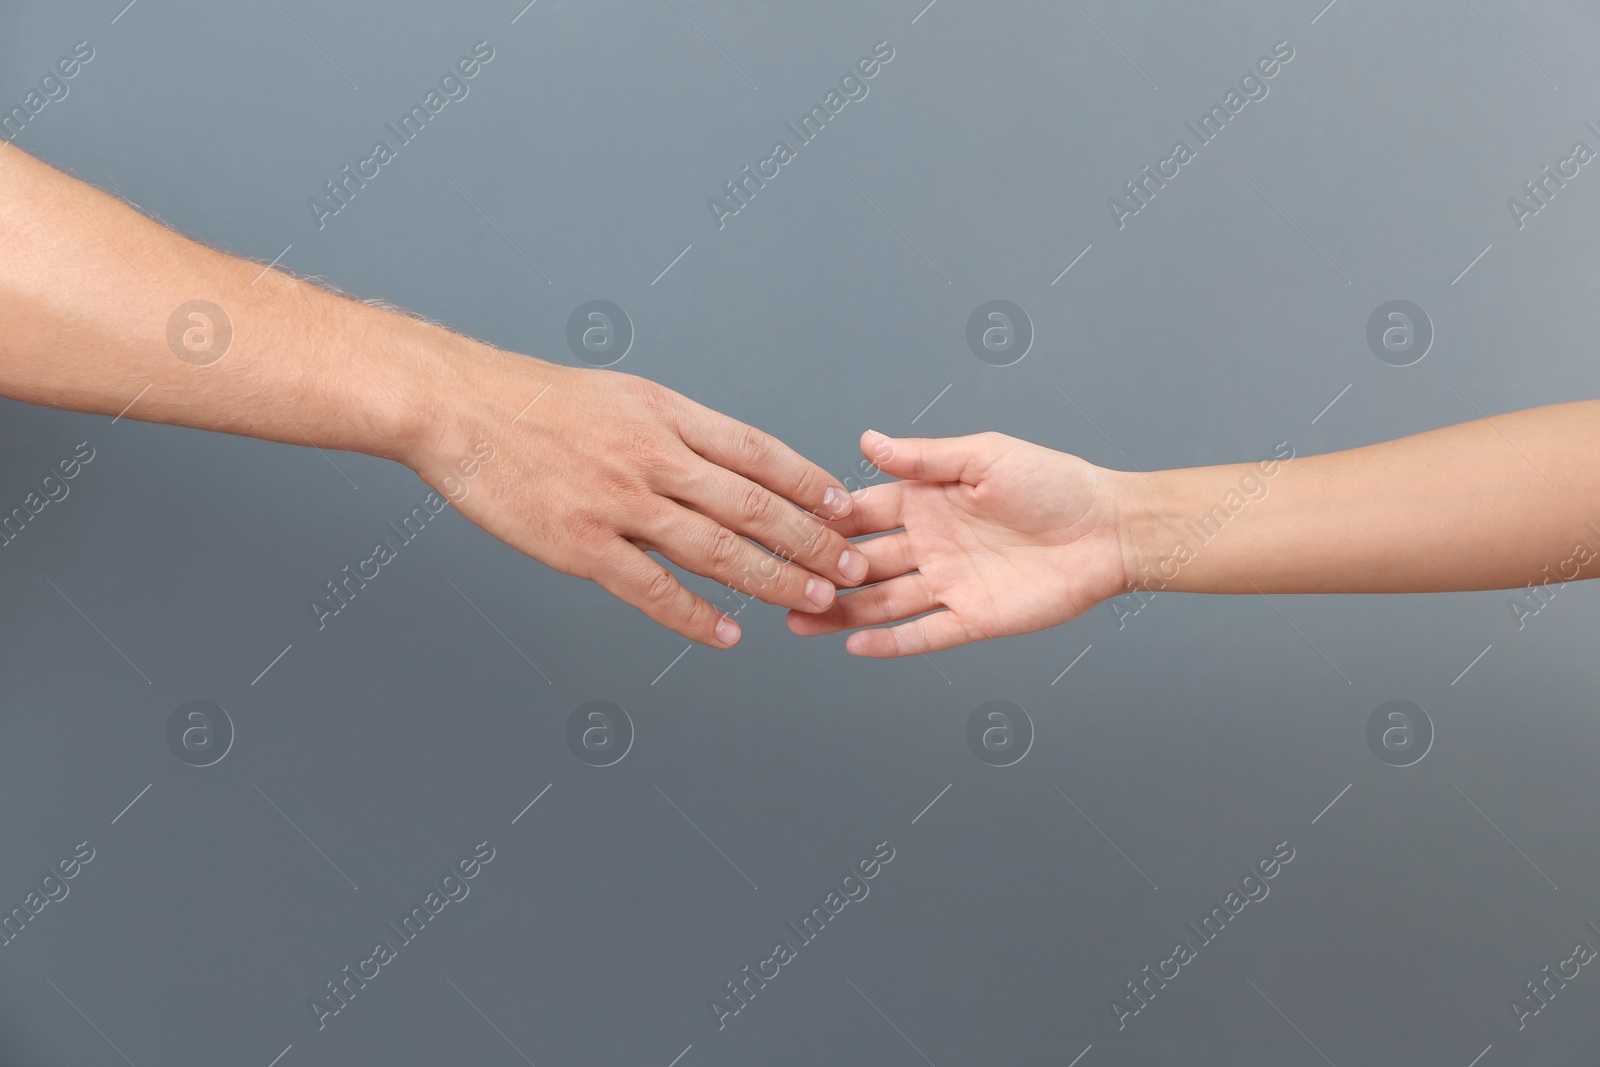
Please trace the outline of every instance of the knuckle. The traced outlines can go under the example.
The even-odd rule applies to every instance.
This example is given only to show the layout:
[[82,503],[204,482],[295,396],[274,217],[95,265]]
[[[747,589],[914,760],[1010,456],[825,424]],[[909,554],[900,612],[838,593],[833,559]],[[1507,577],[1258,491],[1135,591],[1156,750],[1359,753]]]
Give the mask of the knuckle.
[[818,521],[797,509],[783,504],[777,504],[781,510],[772,517],[769,526],[770,532],[764,542],[773,553],[784,561],[799,559],[812,560],[830,532]]
[[612,525],[609,519],[597,511],[584,509],[572,512],[565,519],[564,526],[568,537],[573,541],[586,544],[596,542],[612,533]]
[[782,559],[761,552],[754,563],[740,568],[739,589],[744,593],[770,602],[774,596],[780,596],[795,584],[792,576],[793,568],[786,565]]
[[857,605],[857,613],[861,619],[863,625],[880,625],[886,621],[887,613],[884,608],[881,587],[874,586],[857,593],[852,594],[850,600]]
[[793,536],[773,546],[773,553],[785,563],[796,563],[817,571],[832,562],[824,558],[826,553],[822,551],[823,540],[810,532],[796,530]]
[[749,469],[762,469],[770,463],[772,456],[772,450],[769,438],[761,431],[749,426],[741,426],[734,436],[733,447],[736,459]]
[[645,603],[658,608],[664,608],[676,599],[679,587],[677,580],[667,570],[656,570],[646,578],[641,591],[641,596]]
[[675,394],[665,387],[647,378],[638,378],[637,374],[621,374],[627,388],[637,401],[650,408],[663,408]]
[[894,637],[900,652],[905,653],[917,652],[927,646],[925,622],[920,619],[891,628],[891,633]]
[[643,481],[638,470],[628,467],[607,466],[598,475],[598,488],[603,499],[615,502],[628,512],[636,511],[643,500],[652,494]]
[[680,586],[680,595],[670,611],[670,627],[696,640],[705,640],[713,631],[720,613],[703,599]]
[[750,482],[744,489],[737,506],[737,513],[739,520],[748,526],[761,525],[772,517],[772,498],[766,489]]
[[712,567],[722,573],[730,572],[743,553],[745,542],[740,536],[725,528],[718,527],[708,546],[707,557]]
[[797,540],[797,555],[807,559],[817,559],[836,540],[843,540],[818,521],[800,521]]
[[635,469],[649,471],[659,470],[671,466],[671,456],[658,428],[646,422],[631,422],[618,425],[614,432],[613,447],[616,452],[627,459]]
[[797,503],[815,501],[820,507],[823,494],[830,481],[823,473],[809,463],[801,463],[798,476],[794,480],[794,498]]
[[803,603],[805,581],[808,576],[806,572],[791,565],[774,560],[769,570],[764,574],[754,594],[769,603]]
[[635,376],[628,376],[628,384],[633,397],[647,410],[655,414],[664,415],[671,411],[677,395],[655,382]]

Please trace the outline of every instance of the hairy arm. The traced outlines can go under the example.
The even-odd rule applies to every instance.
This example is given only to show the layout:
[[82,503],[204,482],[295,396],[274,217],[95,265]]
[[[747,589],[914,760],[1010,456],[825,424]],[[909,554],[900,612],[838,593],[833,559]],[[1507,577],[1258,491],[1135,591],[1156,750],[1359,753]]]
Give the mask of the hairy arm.
[[[465,341],[406,318],[350,301],[282,273],[214,251],[166,229],[112,198],[5,144],[0,149],[0,316],[0,392],[17,400],[114,416],[138,397],[126,417],[401,458],[422,431],[415,388],[432,349]],[[230,319],[233,336],[224,355],[223,322],[180,316],[177,352],[168,343],[168,322],[180,305],[209,300]]]
[[643,379],[607,371],[569,368],[502,351],[408,316],[359,302],[197,244],[9,145],[0,147],[0,395],[38,404],[368,454],[405,463],[479,525],[530,556],[601,585],[687,637],[722,648],[739,640],[739,626],[686,589],[648,551],[772,603],[811,613],[831,605],[837,587],[862,580],[866,561],[821,520],[849,513],[851,498],[834,479],[772,438]]

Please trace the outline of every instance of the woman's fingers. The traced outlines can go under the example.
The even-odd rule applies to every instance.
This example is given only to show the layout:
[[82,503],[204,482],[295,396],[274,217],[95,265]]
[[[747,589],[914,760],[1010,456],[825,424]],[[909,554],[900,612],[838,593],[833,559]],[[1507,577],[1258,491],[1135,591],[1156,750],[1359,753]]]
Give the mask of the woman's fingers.
[[886,658],[939,651],[965,643],[974,639],[953,611],[944,610],[892,627],[864,630],[851,634],[846,640],[846,650],[851,654],[872,658]]
[[684,587],[672,573],[637,547],[619,538],[611,549],[600,559],[594,580],[613,595],[637,608],[653,620],[692,640],[715,647],[726,648],[738,643],[741,633],[738,624]]
[[[685,568],[768,603],[808,612],[822,611],[836,601],[835,583],[804,568],[775,557],[710,516],[670,503],[641,526],[645,545]],[[794,510],[777,500],[778,506]],[[864,559],[859,562],[863,571],[866,565]]]
[[[790,630],[807,637],[846,629],[857,630],[846,639],[846,650],[851,654],[874,658],[886,658],[939,651],[974,640],[964,624],[952,610],[928,612],[940,605],[921,575],[910,574],[842,596],[832,609],[817,615],[803,615],[791,612],[787,619]],[[886,627],[882,624],[895,622],[901,624]]]
[[901,576],[917,569],[917,563],[913,556],[911,538],[907,532],[900,531],[856,542],[853,547],[866,558],[868,568],[865,583],[879,583]]
[[912,480],[974,483],[993,460],[1002,435],[990,433],[948,438],[891,438],[870,429],[861,438],[861,452],[880,469],[898,478]]
[[791,612],[787,619],[788,629],[803,636],[812,636],[868,626],[880,626],[929,611],[940,605],[921,574],[910,574],[839,597],[833,606],[821,613],[809,615]]
[[847,516],[830,522],[830,527],[845,538],[884,532],[899,528],[902,524],[902,510],[906,486],[899,482],[887,482],[858,490],[852,495],[853,509]]

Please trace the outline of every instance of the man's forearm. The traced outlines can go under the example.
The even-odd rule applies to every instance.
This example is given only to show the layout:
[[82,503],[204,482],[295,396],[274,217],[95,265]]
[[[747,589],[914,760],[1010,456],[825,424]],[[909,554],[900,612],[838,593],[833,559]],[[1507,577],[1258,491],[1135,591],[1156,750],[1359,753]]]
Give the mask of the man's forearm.
[[1222,593],[1283,592],[1412,592],[1516,587],[1535,582],[1600,575],[1600,402],[1580,402],[1511,413],[1343,452],[1279,461],[1274,469],[1253,463],[1125,475],[1124,548],[1133,588]]
[[[483,346],[418,320],[337,296],[312,284],[212,250],[164,228],[113,198],[54,170],[13,147],[0,144],[0,321],[0,393],[15,399],[84,411],[197,427],[320,447],[363,451],[395,458],[420,431],[429,376],[451,351]],[[223,318],[203,309],[191,315],[178,310],[195,300],[220,307]]]
[[599,584],[690,639],[726,649],[739,641],[739,625],[683,586],[650,552],[771,603],[810,613],[827,609],[840,586],[859,583],[868,571],[864,557],[816,517],[848,514],[852,498],[831,476],[772,437],[638,377],[606,370],[564,367],[493,348],[401,314],[366,305],[191,242],[5,144],[0,147],[0,395],[35,403],[375,455],[403,462],[476,524],[531,557]]

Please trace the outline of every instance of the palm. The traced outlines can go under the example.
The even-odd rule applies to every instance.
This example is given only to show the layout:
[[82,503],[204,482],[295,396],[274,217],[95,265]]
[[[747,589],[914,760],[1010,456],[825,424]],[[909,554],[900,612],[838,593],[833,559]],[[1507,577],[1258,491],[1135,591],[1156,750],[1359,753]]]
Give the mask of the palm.
[[1101,514],[1085,471],[1050,468],[1029,457],[1012,454],[978,484],[912,482],[903,485],[902,518],[912,557],[935,599],[952,611],[974,639],[1029,632],[1069,620],[1122,589],[1122,563],[1111,518]]
[[870,533],[903,528],[857,545],[869,558],[871,588],[841,598],[830,611],[808,618],[791,618],[791,627],[804,634],[895,623],[942,607],[947,609],[888,630],[853,636],[849,650],[868,655],[901,655],[999,636],[1029,632],[1065,622],[1124,589],[1124,566],[1105,472],[1077,458],[997,435],[980,435],[953,480],[907,480],[872,488],[859,495],[850,533]]

